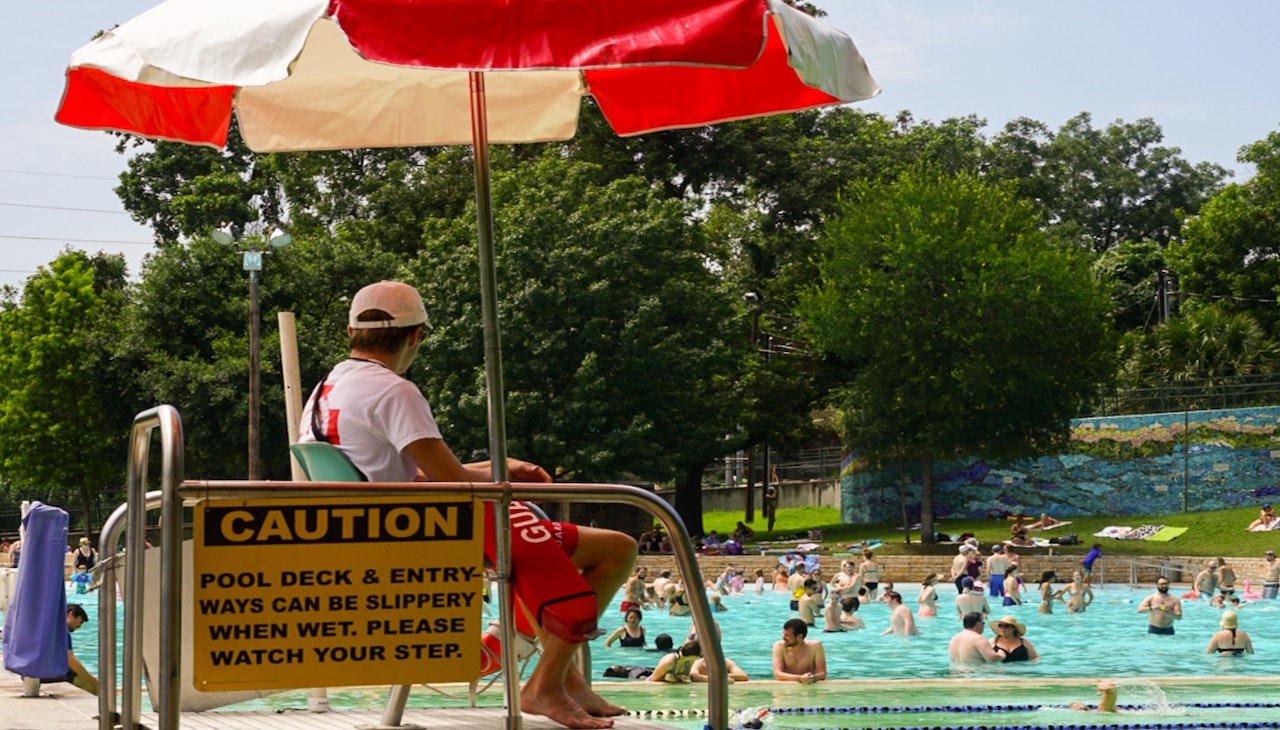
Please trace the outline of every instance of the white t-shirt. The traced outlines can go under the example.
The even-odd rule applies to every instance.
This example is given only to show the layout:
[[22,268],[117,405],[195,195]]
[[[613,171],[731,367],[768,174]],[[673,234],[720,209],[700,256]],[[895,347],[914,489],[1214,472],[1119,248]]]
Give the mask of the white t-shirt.
[[[340,449],[371,482],[393,482],[414,481],[418,466],[404,450],[410,443],[422,439],[442,437],[429,404],[416,385],[377,362],[349,359],[337,364],[327,378],[319,398],[320,412],[319,427],[328,442]],[[299,442],[317,441],[312,432],[312,411],[318,394],[313,392],[302,413],[299,434]]]

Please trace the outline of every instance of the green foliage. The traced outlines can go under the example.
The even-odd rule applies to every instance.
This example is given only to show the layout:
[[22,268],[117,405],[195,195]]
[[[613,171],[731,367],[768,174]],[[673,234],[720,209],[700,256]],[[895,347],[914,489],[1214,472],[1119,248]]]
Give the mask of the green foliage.
[[841,215],[828,224],[824,238],[831,255],[821,264],[822,280],[803,297],[801,310],[816,346],[846,362],[853,372],[840,397],[845,411],[846,442],[875,462],[886,463],[942,458],[963,453],[1007,458],[1059,444],[1067,435],[1067,422],[1109,373],[1110,340],[1106,326],[1107,302],[1080,259],[1046,245],[1031,210],[1005,192],[966,175],[948,177],[911,172],[892,184],[853,185]]
[[107,347],[116,335],[123,298],[124,266],[123,256],[91,257],[79,251],[67,251],[27,280],[20,298],[0,306],[0,469],[17,499],[35,495],[54,503],[78,502],[87,527],[91,527],[90,506],[100,493],[117,493],[123,481],[123,439],[133,414],[116,386],[120,384]]
[[[732,329],[734,299],[706,266],[713,253],[683,205],[635,178],[599,183],[599,167],[547,157],[494,175],[498,275],[511,453],[543,463],[562,477],[576,479],[669,479],[732,449],[723,436],[733,430],[736,412],[727,394],[735,378],[736,351],[724,338]],[[409,277],[422,288],[437,326],[424,349],[425,373],[419,373],[456,450],[476,457],[486,451],[478,283],[472,213],[457,218],[427,222],[426,255],[408,267]]]
[[1215,303],[1187,311],[1145,334],[1131,333],[1124,338],[1121,348],[1122,364],[1119,381],[1123,388],[1154,388],[1180,382],[1196,381],[1209,389],[1242,378],[1280,373],[1280,349],[1250,314],[1231,313]]

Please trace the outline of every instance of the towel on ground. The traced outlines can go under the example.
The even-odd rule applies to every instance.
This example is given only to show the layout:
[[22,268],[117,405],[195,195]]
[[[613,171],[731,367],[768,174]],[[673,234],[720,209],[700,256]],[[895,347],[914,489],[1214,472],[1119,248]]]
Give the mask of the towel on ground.
[[1150,538],[1162,530],[1165,525],[1145,524],[1134,529],[1122,538],[1126,540],[1145,540]]
[[1172,540],[1186,532],[1190,528],[1184,527],[1178,527],[1166,526],[1156,533],[1146,539],[1153,541],[1166,542]]
[[1133,531],[1133,527],[1123,526],[1107,526],[1098,532],[1094,533],[1094,537],[1104,537],[1116,539],[1124,539],[1127,535]]

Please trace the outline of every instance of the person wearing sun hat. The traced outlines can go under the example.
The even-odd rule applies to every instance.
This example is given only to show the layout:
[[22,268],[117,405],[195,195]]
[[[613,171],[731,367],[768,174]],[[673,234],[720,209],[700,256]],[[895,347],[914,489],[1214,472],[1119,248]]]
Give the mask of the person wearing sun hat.
[[97,555],[91,545],[90,541],[86,536],[79,539],[79,545],[75,552],[74,562],[73,566],[75,570],[80,571],[87,572],[92,570],[96,564],[97,560]]
[[[347,326],[349,356],[334,367],[314,389],[301,415],[299,442],[326,441],[341,451],[370,482],[442,481],[490,483],[492,476],[489,462],[462,464],[446,443],[426,398],[413,382],[403,377],[422,347],[430,324],[421,296],[415,288],[403,282],[381,281],[361,288],[351,300]],[[638,549],[634,539],[617,531],[535,520],[539,532],[551,538],[535,541],[523,535],[533,528],[512,529],[512,571],[519,593],[521,576],[536,576],[563,564],[565,571],[548,580],[536,581],[529,592],[518,595],[542,623],[535,629],[543,651],[520,694],[521,709],[570,727],[608,727],[603,717],[620,715],[626,710],[593,692],[572,660],[577,652],[577,638],[545,619],[573,613],[573,621],[588,619],[593,627],[600,607],[606,606],[628,577]],[[550,482],[550,476],[538,465],[510,458],[507,465],[511,482]],[[545,610],[534,610],[537,589],[560,590],[566,584],[580,581],[585,589]],[[513,522],[520,512],[531,514],[520,502],[511,503]],[[486,529],[486,543],[492,541],[492,529]]]
[[1030,642],[1025,639],[1026,629],[1025,625],[1017,621],[1015,617],[1007,615],[997,620],[991,621],[989,625],[995,635],[991,643],[993,650],[1004,655],[1003,663],[1031,661],[1037,661],[1040,657]]
[[1254,650],[1249,633],[1239,629],[1238,616],[1235,611],[1228,610],[1223,612],[1220,621],[1221,629],[1213,634],[1205,653],[1232,656],[1239,656],[1245,654],[1253,654]]

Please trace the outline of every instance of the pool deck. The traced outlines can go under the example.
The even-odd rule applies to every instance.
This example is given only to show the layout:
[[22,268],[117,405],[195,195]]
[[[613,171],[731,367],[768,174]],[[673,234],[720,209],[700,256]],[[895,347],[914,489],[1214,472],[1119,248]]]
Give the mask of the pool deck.
[[[68,684],[42,685],[38,697],[24,697],[21,677],[6,671],[0,671],[0,730],[98,730],[98,699]],[[273,711],[187,713],[180,718],[181,727],[197,730],[351,730],[360,725],[371,727],[381,722],[381,709],[343,710],[324,713],[293,712],[284,714]],[[498,708],[421,709],[410,708],[405,711],[402,721],[434,730],[496,730],[503,727],[504,709]],[[671,726],[634,718],[614,718],[616,730],[670,730]],[[523,715],[522,724],[526,730],[563,730],[560,725],[540,716]],[[149,728],[159,727],[155,713],[143,713],[142,725]]]

